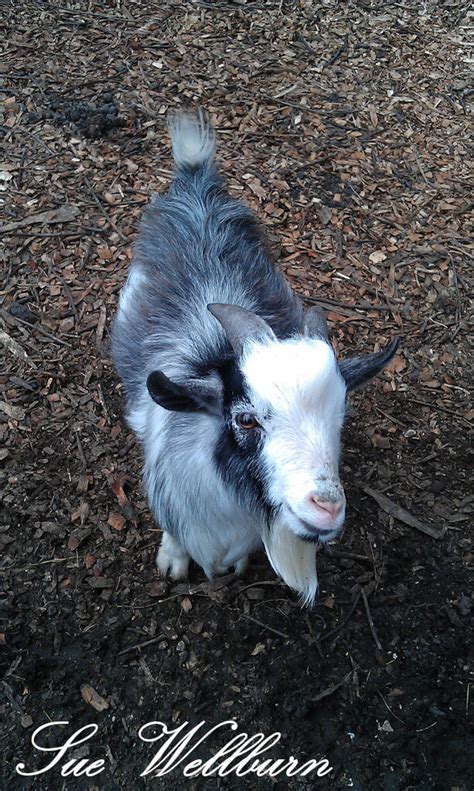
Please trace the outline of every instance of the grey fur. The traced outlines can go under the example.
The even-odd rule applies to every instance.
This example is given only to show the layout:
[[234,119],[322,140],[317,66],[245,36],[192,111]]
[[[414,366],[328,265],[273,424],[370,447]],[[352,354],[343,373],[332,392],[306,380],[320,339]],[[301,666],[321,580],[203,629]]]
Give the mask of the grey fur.
[[[317,331],[327,341],[326,324],[319,309],[305,320],[302,304],[273,265],[253,214],[241,203],[229,196],[213,163],[213,134],[201,116],[184,115],[174,119],[170,127],[177,168],[168,195],[154,197],[144,214],[133,262],[112,329],[112,355],[125,388],[128,421],[143,442],[145,461],[144,479],[151,509],[160,527],[174,537],[210,576],[261,546],[262,531],[267,530],[272,518],[257,488],[249,481],[244,462],[223,441],[224,370],[234,363],[245,330],[238,334],[235,305],[259,317],[260,326],[268,325],[279,340]],[[372,374],[380,360],[372,358],[369,366],[358,358],[341,364],[341,371],[349,383]],[[211,315],[207,305],[220,302]],[[229,331],[231,313],[233,330]]]
[[321,307],[315,305],[308,309],[305,314],[304,321],[304,333],[310,337],[320,337],[328,342],[329,342],[326,318]]

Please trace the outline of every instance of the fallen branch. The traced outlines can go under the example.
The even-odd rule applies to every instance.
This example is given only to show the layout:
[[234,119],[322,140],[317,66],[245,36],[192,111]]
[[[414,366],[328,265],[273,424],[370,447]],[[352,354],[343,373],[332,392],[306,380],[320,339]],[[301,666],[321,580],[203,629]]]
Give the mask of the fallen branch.
[[79,213],[78,207],[66,205],[57,210],[53,210],[37,213],[16,222],[8,223],[0,228],[0,233],[4,234],[15,231],[16,229],[26,227],[35,224],[49,225],[55,223],[65,223],[73,221]]
[[443,537],[446,531],[446,528],[439,529],[423,523],[403,508],[394,502],[384,494],[366,485],[361,485],[362,490],[375,500],[382,509],[387,514],[411,527],[424,533],[435,539],[439,539]]

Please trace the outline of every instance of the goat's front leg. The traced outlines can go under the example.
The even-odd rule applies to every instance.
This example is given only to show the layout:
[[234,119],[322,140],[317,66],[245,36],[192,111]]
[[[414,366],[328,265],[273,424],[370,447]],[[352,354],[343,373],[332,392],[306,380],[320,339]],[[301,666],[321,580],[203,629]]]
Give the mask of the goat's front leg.
[[180,543],[167,532],[163,532],[162,539],[156,558],[156,564],[161,576],[164,577],[169,574],[172,580],[177,580],[186,579],[188,576],[188,571],[190,556],[182,547]]
[[[233,569],[233,573],[237,575],[242,575],[247,568],[249,560],[248,556],[245,556],[232,565]],[[211,579],[214,575],[221,576],[230,573],[231,567],[230,565],[216,564],[212,570]]]

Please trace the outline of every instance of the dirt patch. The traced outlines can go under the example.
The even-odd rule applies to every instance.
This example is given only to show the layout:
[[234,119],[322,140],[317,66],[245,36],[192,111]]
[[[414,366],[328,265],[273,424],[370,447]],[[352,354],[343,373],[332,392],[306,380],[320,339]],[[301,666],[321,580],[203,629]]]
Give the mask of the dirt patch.
[[[472,788],[469,728],[472,714],[471,655],[472,498],[468,483],[469,447],[468,290],[472,216],[468,160],[469,86],[466,55],[467,3],[410,3],[121,3],[22,3],[6,8],[9,62],[3,130],[9,151],[0,169],[5,192],[8,257],[0,318],[6,365],[0,379],[3,503],[0,531],[0,649],[4,697],[0,704],[3,788],[63,789],[59,772],[22,779],[14,769],[23,760],[31,770],[47,763],[30,747],[33,730],[48,721],[70,721],[68,733],[95,722],[100,732],[75,757],[105,758],[106,771],[91,780],[67,779],[68,788],[139,789],[154,781],[140,777],[154,750],[138,739],[138,727],[154,719],[174,726],[235,719],[243,732],[283,733],[273,756],[326,757],[334,769],[328,779],[275,779],[273,787],[379,790]],[[278,264],[308,304],[317,299],[327,310],[335,347],[342,356],[402,337],[400,352],[384,375],[353,399],[346,427],[342,471],[350,509],[343,541],[318,553],[319,598],[313,610],[301,610],[294,595],[276,579],[263,556],[255,558],[244,577],[210,587],[193,567],[189,586],[159,581],[153,565],[160,532],[152,522],[140,487],[141,453],[121,419],[121,389],[108,356],[107,328],[130,260],[139,217],[152,192],[168,187],[171,163],[163,116],[170,107],[204,103],[217,124],[220,159],[232,192],[253,207],[267,229]],[[268,788],[271,780],[256,777],[186,780],[178,770],[153,782],[160,788]],[[371,489],[411,515],[437,539],[408,523]]]
[[57,97],[49,99],[49,108],[42,113],[33,113],[29,114],[28,120],[51,119],[55,125],[67,126],[75,133],[93,140],[104,137],[110,132],[126,125],[126,121],[119,116],[118,109],[111,94],[106,93],[94,102],[84,102],[81,98],[65,100]]

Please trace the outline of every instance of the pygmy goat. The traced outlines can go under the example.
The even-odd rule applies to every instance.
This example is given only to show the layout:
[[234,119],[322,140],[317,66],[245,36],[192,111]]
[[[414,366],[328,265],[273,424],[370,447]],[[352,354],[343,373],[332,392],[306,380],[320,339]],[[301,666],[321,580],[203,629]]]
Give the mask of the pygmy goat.
[[309,604],[317,595],[316,545],[334,539],[343,530],[345,498],[338,471],[341,435],[347,392],[378,374],[396,352],[397,340],[380,352],[338,362],[328,339],[325,317],[317,307],[304,312],[300,301],[272,265],[256,219],[248,208],[229,196],[213,162],[215,133],[202,114],[177,114],[169,125],[176,170],[168,195],[154,198],[146,211],[128,278],[121,292],[118,312],[112,330],[112,354],[126,391],[128,422],[144,445],[144,477],[150,507],[163,535],[157,558],[159,573],[178,579],[186,578],[190,557],[201,566],[210,579],[232,566],[243,571],[249,554],[263,546],[275,571]]

